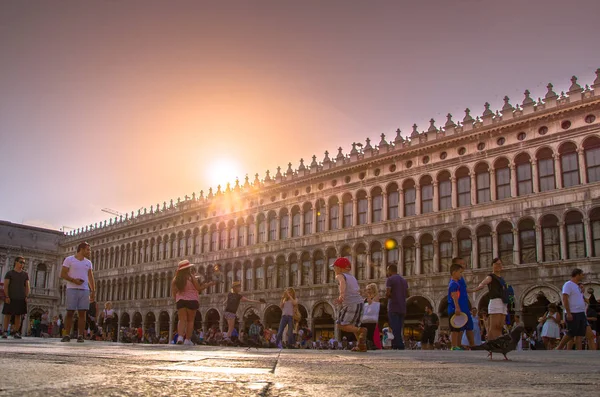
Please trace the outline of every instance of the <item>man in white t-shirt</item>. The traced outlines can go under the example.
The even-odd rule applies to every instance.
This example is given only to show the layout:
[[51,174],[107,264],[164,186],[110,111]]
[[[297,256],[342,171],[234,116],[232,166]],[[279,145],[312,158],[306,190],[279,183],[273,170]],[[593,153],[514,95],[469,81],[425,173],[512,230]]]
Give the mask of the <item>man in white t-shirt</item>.
[[577,350],[582,350],[582,339],[586,334],[587,323],[586,314],[586,307],[584,297],[578,285],[583,280],[584,276],[582,269],[575,268],[572,272],[571,279],[564,284],[562,291],[562,297],[565,314],[565,320],[567,327],[567,333],[562,339],[556,350],[561,350],[569,341],[574,339]]
[[76,254],[68,257],[64,260],[60,276],[63,279],[67,281],[66,300],[67,315],[65,321],[65,329],[67,334],[62,338],[61,342],[69,342],[72,323],[74,312],[78,311],[78,335],[77,342],[84,342],[86,312],[89,308],[91,295],[93,297],[95,290],[95,283],[92,270],[92,262],[88,259],[91,254],[91,250],[90,246],[87,242],[83,242],[78,245]]

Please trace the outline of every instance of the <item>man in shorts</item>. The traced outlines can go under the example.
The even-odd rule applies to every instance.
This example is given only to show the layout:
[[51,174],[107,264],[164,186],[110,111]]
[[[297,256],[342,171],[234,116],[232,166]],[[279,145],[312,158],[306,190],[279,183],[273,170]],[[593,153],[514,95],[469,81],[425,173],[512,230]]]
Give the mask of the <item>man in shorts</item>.
[[574,339],[577,350],[582,350],[582,337],[586,336],[587,321],[586,314],[586,310],[584,296],[578,285],[583,280],[584,276],[582,269],[575,268],[571,274],[571,279],[564,284],[562,291],[562,299],[565,312],[565,320],[567,327],[567,333],[562,339],[556,350],[561,350],[570,341]]
[[22,339],[19,332],[21,325],[21,317],[27,314],[27,299],[30,292],[30,287],[28,275],[23,269],[25,262],[23,257],[19,256],[14,259],[14,269],[7,272],[4,279],[4,283],[5,303],[2,312],[4,316],[3,328],[4,332],[2,336],[3,340],[7,338],[7,332],[10,318],[14,315],[14,325],[12,334],[14,339]]
[[90,246],[87,242],[83,242],[78,245],[76,254],[68,257],[64,260],[60,276],[63,279],[67,281],[66,300],[67,313],[65,323],[66,334],[61,341],[66,342],[70,341],[70,335],[74,312],[77,311],[78,315],[78,335],[77,342],[84,343],[86,313],[89,309],[90,303],[90,297],[94,300],[95,283],[92,268],[92,262],[88,259],[91,254],[91,250]]

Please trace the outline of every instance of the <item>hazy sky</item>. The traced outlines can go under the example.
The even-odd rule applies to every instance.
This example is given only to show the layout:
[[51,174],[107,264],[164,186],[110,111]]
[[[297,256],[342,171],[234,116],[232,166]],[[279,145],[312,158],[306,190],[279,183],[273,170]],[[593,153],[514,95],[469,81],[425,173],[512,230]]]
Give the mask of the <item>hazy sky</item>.
[[530,89],[534,98],[545,95],[547,82],[552,82],[557,92],[568,89],[570,76],[577,75],[582,86],[593,82],[600,60],[598,48],[600,1],[561,1],[297,1],[9,1],[0,2],[0,219],[54,228],[82,226],[111,217],[99,211],[105,206],[125,213],[202,190],[248,175],[263,174],[291,162],[296,169],[301,157],[309,164],[314,153],[320,162],[326,149],[335,156],[338,145],[348,154],[351,143],[369,137],[377,143],[382,132],[392,140],[398,127],[408,135],[414,122],[424,131],[432,117],[442,126],[448,112],[461,121],[468,106],[473,116],[480,115],[487,100],[498,110],[506,94],[514,105],[522,102],[524,89]]

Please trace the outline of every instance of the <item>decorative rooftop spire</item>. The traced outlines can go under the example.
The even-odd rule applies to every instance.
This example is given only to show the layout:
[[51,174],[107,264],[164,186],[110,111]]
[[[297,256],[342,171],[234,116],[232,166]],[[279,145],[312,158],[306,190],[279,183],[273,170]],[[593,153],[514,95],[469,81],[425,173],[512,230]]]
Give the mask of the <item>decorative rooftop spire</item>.
[[510,100],[508,96],[503,97],[504,103],[502,110],[502,114],[505,114],[510,113],[514,111],[514,107],[510,104]]
[[217,188],[216,196],[217,194],[217,196],[222,194],[221,189],[221,185],[219,184]]
[[229,182],[227,182],[226,187],[226,192],[229,193],[231,192],[231,187]]
[[292,162],[288,163],[288,168],[286,172],[286,175],[289,176],[293,175],[292,163],[290,163]]
[[245,179],[244,188],[248,188],[250,185],[249,181],[249,177],[247,173],[245,176]]
[[271,181],[270,172],[269,170],[266,170],[265,181],[265,182],[269,182]]
[[322,162],[325,163],[327,163],[331,161],[329,157],[329,153],[330,152],[326,151],[324,152],[325,156]]
[[260,184],[259,175],[257,172],[255,175],[255,180],[254,178],[253,185],[254,187],[258,187]]
[[380,135],[381,139],[378,146],[380,147],[380,148],[389,146],[388,142],[385,139],[385,134],[383,133]]
[[447,116],[447,120],[444,126],[446,129],[451,128],[457,127],[455,126],[457,125],[453,122],[452,118],[452,114],[448,113]]
[[351,155],[356,154],[358,154],[358,150],[356,148],[357,145],[354,141],[352,144],[352,148],[350,152]]
[[276,178],[279,179],[283,178],[282,177],[281,171],[281,167],[279,165],[277,168]]
[[[192,201],[196,201],[195,192],[193,192],[192,195]],[[151,214],[152,212],[152,206],[151,208]]]
[[203,200],[204,199],[204,195],[203,190],[201,190],[199,195],[199,199]]
[[418,138],[419,134],[419,133],[417,129],[417,125],[415,124],[414,123],[412,127],[413,129],[410,136],[412,138],[410,139],[417,138]]
[[430,133],[437,132],[438,130],[435,126],[435,121],[432,117],[430,120],[430,125],[427,132]]
[[470,110],[471,109],[467,108],[465,110],[465,116],[463,119],[463,124],[471,124],[475,121],[474,120],[470,114]]
[[343,161],[345,157],[344,156],[342,150],[343,150],[342,147],[339,147],[338,149],[338,153],[336,157],[336,161]]
[[571,81],[572,84],[571,85],[569,89],[569,94],[575,93],[579,93],[583,91],[582,87],[578,84],[577,85],[577,80],[578,80],[576,76],[572,76]]
[[373,148],[370,143],[371,139],[367,137],[366,140],[366,144],[364,148],[365,151],[370,150],[374,149]]
[[557,98],[557,94],[553,91],[553,86],[550,82],[547,86],[547,92],[545,96],[545,100]]
[[235,192],[239,192],[240,188],[239,182],[239,178],[236,177],[234,189]]
[[170,199],[170,207],[168,208],[173,208],[173,199]]
[[299,166],[298,170],[302,171],[306,170],[306,166],[305,168],[303,157],[302,159],[301,157]]
[[529,90],[525,90],[524,94],[525,96],[524,101],[523,99],[522,105],[523,107],[527,106],[534,105],[535,101],[531,99]]
[[600,88],[600,68],[598,68],[595,73],[596,73],[596,78],[593,83],[592,88],[596,89]]
[[212,190],[212,186],[211,188],[210,186],[209,191],[207,198],[209,199],[213,198],[213,195],[214,197]]
[[487,117],[495,115],[494,114],[490,109],[490,104],[487,102],[485,102],[484,107],[485,109],[482,115],[483,117]]
[[313,155],[312,157],[312,161],[310,165],[310,168],[313,169],[319,166],[318,165],[318,164],[316,160],[316,155]]
[[404,140],[402,136],[401,135],[401,131],[399,127],[396,131],[396,136],[394,141],[395,145],[401,144]]

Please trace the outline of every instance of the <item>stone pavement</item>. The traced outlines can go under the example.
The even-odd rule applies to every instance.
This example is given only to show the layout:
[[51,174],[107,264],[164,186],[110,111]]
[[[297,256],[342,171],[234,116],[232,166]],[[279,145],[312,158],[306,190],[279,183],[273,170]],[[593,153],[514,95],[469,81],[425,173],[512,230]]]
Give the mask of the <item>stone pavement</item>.
[[513,361],[505,362],[500,354],[493,362],[486,358],[486,352],[414,351],[382,351],[359,354],[343,351],[292,350],[227,348],[201,346],[195,347],[168,345],[136,345],[101,342],[61,343],[56,339],[25,338],[21,341],[0,339],[0,396],[99,396],[168,396],[328,396],[439,396],[443,395],[474,396],[562,396],[596,396],[600,387],[600,352],[572,352],[538,351],[512,352],[509,356]]

